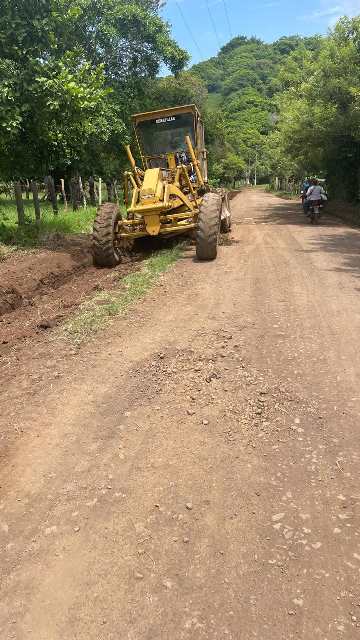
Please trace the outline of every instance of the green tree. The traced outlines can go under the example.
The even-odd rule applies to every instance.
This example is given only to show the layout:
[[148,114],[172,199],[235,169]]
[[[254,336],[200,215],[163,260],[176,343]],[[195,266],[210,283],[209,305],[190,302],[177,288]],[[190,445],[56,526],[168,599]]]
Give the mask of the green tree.
[[214,168],[214,176],[219,184],[235,186],[235,183],[243,178],[246,174],[246,165],[245,161],[232,151],[228,151],[224,158]]
[[159,109],[195,103],[201,112],[204,110],[208,94],[205,83],[195,75],[186,71],[173,76],[159,78],[154,81],[149,82],[149,89],[147,93],[147,99],[144,105],[148,109]]
[[145,98],[148,80],[155,77],[163,62],[176,74],[183,68],[189,56],[172,40],[168,26],[158,15],[159,4],[157,0],[32,0],[0,0],[0,112],[1,148],[0,171],[3,176],[28,175],[43,175],[51,167],[63,171],[68,168],[109,169],[105,152],[112,158],[111,166],[117,154],[117,168],[124,159],[120,152],[122,139],[126,135],[130,114]]
[[297,175],[308,173],[322,173],[327,175],[334,193],[341,197],[353,199],[359,197],[360,187],[360,101],[360,17],[350,19],[345,17],[339,21],[327,38],[321,39],[319,45],[311,50],[297,52],[302,55],[302,65],[297,64],[298,60],[292,54],[279,76],[285,90],[277,99],[279,116],[277,127],[278,131],[277,140],[282,153],[283,164],[291,166]]

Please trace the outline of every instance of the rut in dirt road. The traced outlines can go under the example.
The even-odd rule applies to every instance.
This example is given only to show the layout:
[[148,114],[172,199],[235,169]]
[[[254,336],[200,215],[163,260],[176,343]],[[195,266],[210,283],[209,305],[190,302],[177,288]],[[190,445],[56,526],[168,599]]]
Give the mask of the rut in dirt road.
[[[18,390],[14,380],[3,395],[2,429],[18,430],[20,436],[5,452],[1,473],[0,531],[2,555],[1,568],[0,639],[71,640],[225,640],[356,639],[360,633],[359,426],[359,360],[357,344],[360,327],[359,277],[360,271],[360,232],[326,218],[317,229],[305,222],[300,207],[256,190],[247,190],[234,200],[234,225],[231,242],[221,247],[216,262],[196,263],[191,248],[143,302],[64,363],[54,354],[55,379],[48,365],[49,385],[31,394],[31,381]],[[13,406],[21,391],[28,401]]]

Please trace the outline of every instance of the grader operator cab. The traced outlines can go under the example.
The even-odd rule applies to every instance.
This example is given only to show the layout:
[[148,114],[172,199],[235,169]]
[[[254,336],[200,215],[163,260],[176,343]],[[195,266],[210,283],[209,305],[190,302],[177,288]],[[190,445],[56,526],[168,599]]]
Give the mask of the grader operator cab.
[[132,170],[124,175],[124,195],[126,214],[123,218],[116,203],[106,203],[98,209],[93,232],[93,251],[95,264],[104,267],[114,266],[120,262],[123,252],[130,249],[137,238],[149,236],[170,236],[178,234],[195,234],[196,253],[198,260],[212,260],[216,258],[220,229],[225,232],[230,230],[231,221],[228,196],[224,191],[211,192],[208,184],[207,165],[203,123],[195,104],[134,115],[133,121],[142,167],[138,167],[128,145],[126,150]]

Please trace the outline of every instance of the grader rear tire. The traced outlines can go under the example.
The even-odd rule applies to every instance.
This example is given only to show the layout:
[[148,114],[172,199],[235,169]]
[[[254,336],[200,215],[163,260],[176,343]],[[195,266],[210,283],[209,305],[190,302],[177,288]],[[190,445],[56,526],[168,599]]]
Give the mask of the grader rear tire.
[[93,254],[94,264],[99,267],[113,267],[120,263],[121,258],[121,254],[115,243],[115,231],[118,223],[121,217],[118,205],[115,203],[106,203],[98,208],[93,228]]
[[220,228],[221,200],[221,196],[215,193],[206,193],[201,204],[198,219],[198,226],[196,232],[196,255],[198,260],[205,261],[215,260],[217,254],[217,250],[219,238]]

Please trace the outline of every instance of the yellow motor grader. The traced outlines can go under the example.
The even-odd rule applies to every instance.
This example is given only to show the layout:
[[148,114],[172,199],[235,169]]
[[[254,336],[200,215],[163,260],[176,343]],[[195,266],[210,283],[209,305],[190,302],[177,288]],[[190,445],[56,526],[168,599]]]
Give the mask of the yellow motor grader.
[[112,267],[120,262],[123,253],[130,249],[136,239],[148,236],[171,236],[177,234],[194,234],[196,242],[196,255],[199,260],[212,260],[216,258],[220,231],[229,232],[231,225],[231,219],[228,195],[223,190],[211,191],[208,184],[207,165],[203,122],[195,104],[133,115],[133,121],[142,167],[138,167],[129,146],[125,148],[132,170],[124,174],[124,195],[126,214],[122,216],[118,204],[106,203],[99,207],[94,224],[93,237],[93,252],[95,265],[103,267]]

